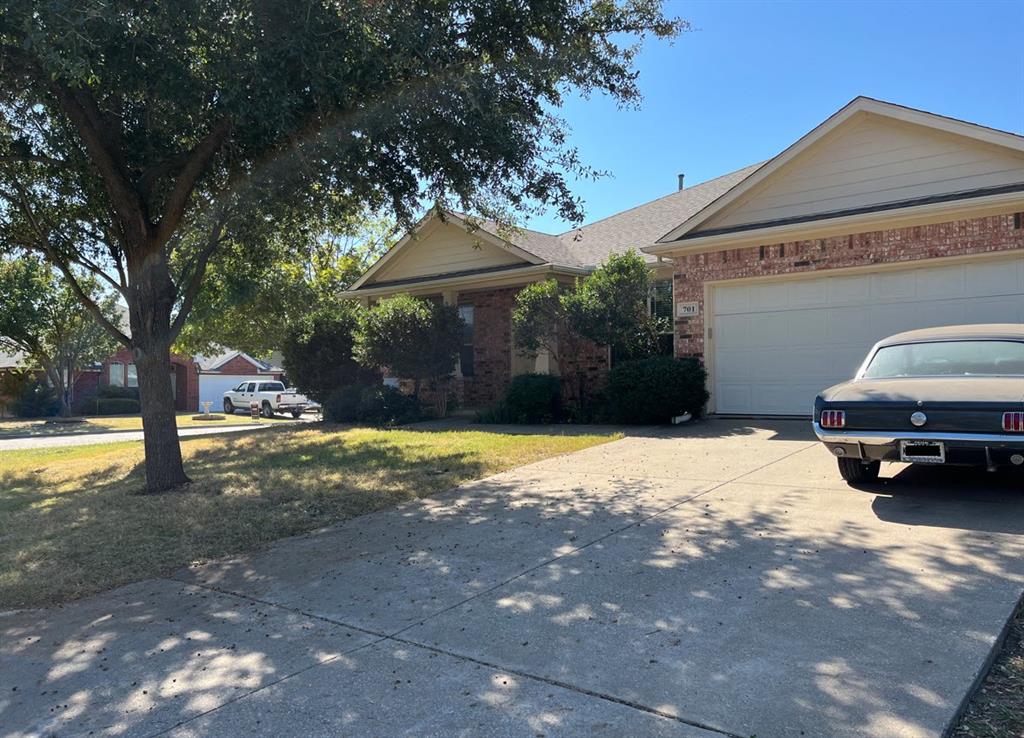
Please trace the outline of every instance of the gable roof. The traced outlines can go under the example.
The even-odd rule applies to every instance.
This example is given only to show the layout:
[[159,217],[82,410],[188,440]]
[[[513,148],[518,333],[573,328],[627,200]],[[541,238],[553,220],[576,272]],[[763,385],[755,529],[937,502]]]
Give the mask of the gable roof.
[[541,265],[577,269],[592,269],[614,253],[620,253],[652,243],[661,235],[705,206],[756,170],[761,164],[756,164],[702,183],[691,186],[586,225],[556,235],[529,229],[503,227],[493,221],[474,222],[469,216],[454,212],[444,212],[444,219],[483,237],[491,242],[503,244],[523,258],[523,263],[489,267],[484,269],[442,273],[394,280],[371,281],[374,276],[379,276],[388,263],[432,221],[441,218],[433,209],[351,286],[350,292],[372,287],[404,285],[444,278],[467,277]]
[[[658,244],[676,241],[691,234],[697,235],[703,225],[722,213],[828,135],[855,117],[873,116],[891,121],[924,127],[933,131],[961,136],[986,145],[999,146],[1024,153],[1024,136],[870,98],[861,96],[853,100],[780,153],[768,161],[715,200],[696,212],[658,239]],[[736,224],[735,230],[747,229],[761,224]],[[662,250],[656,245],[648,249],[651,254]],[[830,213],[822,212],[814,215],[822,218]],[[875,206],[884,208],[884,202]]]
[[200,371],[207,372],[215,372],[221,367],[229,361],[237,357],[241,357],[253,365],[258,372],[267,372],[276,371],[275,367],[268,363],[255,358],[248,354],[241,351],[233,350],[225,350],[220,353],[212,356],[197,356],[193,358],[199,366]]
[[654,242],[667,232],[708,205],[759,169],[763,163],[758,163],[698,184],[694,185],[562,234],[558,238],[572,254],[578,265],[595,266],[614,253],[622,253],[632,248],[636,249]]

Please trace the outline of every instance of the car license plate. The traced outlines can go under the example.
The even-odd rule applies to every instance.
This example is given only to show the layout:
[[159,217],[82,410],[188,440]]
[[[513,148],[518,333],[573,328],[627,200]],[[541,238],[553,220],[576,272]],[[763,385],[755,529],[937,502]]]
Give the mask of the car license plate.
[[900,441],[900,460],[906,462],[940,464],[945,463],[945,450],[943,442],[932,442],[910,441]]

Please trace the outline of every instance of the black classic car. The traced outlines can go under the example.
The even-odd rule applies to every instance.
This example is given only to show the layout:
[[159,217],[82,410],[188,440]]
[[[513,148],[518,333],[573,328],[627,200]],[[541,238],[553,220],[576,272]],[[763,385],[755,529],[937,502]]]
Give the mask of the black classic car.
[[992,471],[1001,466],[1024,466],[1024,324],[992,324],[923,329],[897,334],[876,343],[853,380],[826,389],[815,399],[813,421],[815,434],[837,458],[841,475],[850,483],[870,482],[877,478],[881,461],[982,466]]

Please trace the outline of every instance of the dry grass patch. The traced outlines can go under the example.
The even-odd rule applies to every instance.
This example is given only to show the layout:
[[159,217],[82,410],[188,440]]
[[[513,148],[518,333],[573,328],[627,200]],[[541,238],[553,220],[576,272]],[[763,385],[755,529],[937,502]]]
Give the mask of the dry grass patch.
[[518,435],[471,431],[437,431],[307,428],[291,426],[249,434],[187,438],[181,442],[188,472],[195,482],[185,490],[154,496],[142,495],[142,444],[135,442],[0,453],[0,609],[57,603],[165,572],[191,562],[251,550],[279,538],[300,533],[411,499],[431,495],[460,483],[557,454],[578,450],[618,437],[611,435]]
[[972,698],[953,733],[951,738],[1019,738],[1024,735],[1024,601],[1017,610],[1003,647],[982,684]]

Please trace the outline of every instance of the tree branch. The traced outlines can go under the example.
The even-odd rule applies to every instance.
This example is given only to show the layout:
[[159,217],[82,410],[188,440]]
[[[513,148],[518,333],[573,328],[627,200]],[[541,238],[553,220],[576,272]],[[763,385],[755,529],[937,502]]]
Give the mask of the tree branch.
[[212,129],[188,154],[185,165],[180,170],[166,202],[157,228],[156,241],[161,248],[168,241],[179,225],[184,215],[190,196],[199,178],[212,158],[226,140],[231,130],[232,125],[230,120],[225,118],[219,121]]
[[132,185],[122,163],[120,153],[111,150],[101,128],[103,121],[97,119],[99,113],[90,95],[85,90],[71,90],[58,80],[49,79],[49,87],[61,108],[74,126],[98,170],[108,194],[112,206],[130,243],[140,246],[149,241],[150,229],[145,206],[139,194]]
[[210,258],[222,239],[225,225],[228,219],[227,211],[222,211],[210,232],[208,239],[194,261],[195,266],[191,278],[184,284],[184,288],[181,292],[182,298],[178,312],[171,325],[170,332],[170,339],[173,343],[177,338],[183,328],[200,288]]

